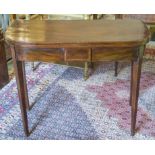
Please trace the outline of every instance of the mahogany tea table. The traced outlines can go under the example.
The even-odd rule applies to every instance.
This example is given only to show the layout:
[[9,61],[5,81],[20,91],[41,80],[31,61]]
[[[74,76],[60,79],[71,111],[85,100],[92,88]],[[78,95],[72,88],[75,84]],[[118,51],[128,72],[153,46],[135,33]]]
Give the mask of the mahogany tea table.
[[10,44],[14,65],[15,71],[21,110],[23,125],[26,136],[29,136],[31,132],[28,127],[27,111],[31,109],[31,107],[29,104],[27,87],[26,82],[25,69],[24,62],[27,61],[54,62],[58,62],[62,61],[66,62],[73,61],[85,62],[85,78],[87,78],[87,73],[88,63],[100,61],[128,61],[133,63],[131,70],[131,88],[130,92],[131,116],[131,135],[133,136],[135,133],[136,127],[137,105],[138,103],[139,87],[141,71],[141,67],[143,56],[144,49],[149,37],[149,32],[145,24],[138,20],[128,19],[118,20],[113,21],[103,20],[94,20],[86,21],[88,20],[70,21],[28,21],[14,21],[12,25],[8,28],[5,34],[5,40]]

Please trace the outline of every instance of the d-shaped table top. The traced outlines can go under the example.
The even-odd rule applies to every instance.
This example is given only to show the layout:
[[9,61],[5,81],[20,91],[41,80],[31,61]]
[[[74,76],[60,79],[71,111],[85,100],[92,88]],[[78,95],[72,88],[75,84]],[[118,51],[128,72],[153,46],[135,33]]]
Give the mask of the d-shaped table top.
[[83,44],[92,47],[93,45],[98,46],[101,44],[104,45],[112,45],[113,46],[119,44],[119,46],[128,45],[133,45],[133,44],[138,46],[145,42],[149,35],[148,30],[145,25],[145,24],[138,20],[128,19],[122,20],[90,20],[86,21],[86,20],[58,21],[41,20],[29,21],[15,21],[7,30],[5,34],[6,40],[18,44],[26,44],[43,45],[41,44],[48,45],[60,45],[65,47],[70,46],[77,44],[82,46]]

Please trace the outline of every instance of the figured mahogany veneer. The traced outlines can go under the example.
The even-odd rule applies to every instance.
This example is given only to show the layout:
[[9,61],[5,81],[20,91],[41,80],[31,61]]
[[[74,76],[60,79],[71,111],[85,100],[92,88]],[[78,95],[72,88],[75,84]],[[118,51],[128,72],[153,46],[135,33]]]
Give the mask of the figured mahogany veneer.
[[15,21],[8,29],[5,35],[6,40],[10,44],[13,57],[17,83],[19,96],[22,115],[24,130],[27,137],[30,133],[28,127],[27,112],[30,108],[28,98],[27,88],[26,84],[24,62],[27,61],[43,61],[47,62],[70,61],[77,61],[84,62],[87,69],[88,65],[87,62],[108,61],[132,61],[133,63],[131,71],[131,93],[130,101],[132,114],[131,115],[131,135],[134,135],[135,131],[136,120],[137,110],[137,105],[139,90],[139,85],[141,69],[141,65],[142,61],[144,48],[149,36],[148,30],[142,22],[138,20],[130,20],[117,20],[113,21],[99,20],[85,21],[87,20],[75,21]]

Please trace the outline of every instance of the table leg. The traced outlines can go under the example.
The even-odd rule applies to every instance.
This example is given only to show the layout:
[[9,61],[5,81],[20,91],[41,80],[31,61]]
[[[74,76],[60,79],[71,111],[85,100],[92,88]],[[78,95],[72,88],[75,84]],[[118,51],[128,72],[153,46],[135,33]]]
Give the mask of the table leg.
[[35,69],[35,67],[34,62],[31,63],[32,67],[33,72]]
[[93,69],[94,69],[94,62],[90,62],[90,68]]
[[20,61],[19,62],[16,58],[16,55],[14,46],[11,46],[12,57],[13,57],[14,68],[16,76],[16,80],[17,84],[18,92],[20,104],[20,106],[22,118],[24,130],[26,136],[29,136],[28,121],[27,114],[28,104],[29,106],[28,99],[28,94],[26,84],[25,69],[24,62]]
[[130,82],[131,80],[130,85],[130,100],[129,104],[131,107],[132,97],[132,83],[133,71],[133,61],[131,61],[131,78]]
[[84,71],[84,80],[87,80],[88,78],[88,62],[85,62]]
[[32,70],[34,71],[38,68],[41,63],[42,62],[39,62],[35,65],[34,61],[33,63],[32,61]]
[[116,61],[115,64],[115,77],[117,77],[118,73],[118,61]]
[[142,60],[144,48],[142,46],[139,51],[139,55],[138,59],[133,61],[131,69],[132,73],[131,74],[131,135],[134,136],[135,132],[136,123],[137,111],[138,104],[139,88],[140,80],[141,72]]

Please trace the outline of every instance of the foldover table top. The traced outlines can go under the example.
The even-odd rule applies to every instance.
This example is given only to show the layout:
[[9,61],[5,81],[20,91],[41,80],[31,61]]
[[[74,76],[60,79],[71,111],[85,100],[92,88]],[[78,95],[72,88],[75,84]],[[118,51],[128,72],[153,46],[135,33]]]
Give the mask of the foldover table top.
[[112,44],[113,46],[118,44],[120,46],[127,45],[129,46],[134,44],[138,46],[142,44],[148,37],[148,31],[145,25],[141,21],[132,19],[125,19],[123,20],[79,20],[73,21],[75,20],[67,21],[63,20],[59,21],[39,20],[31,21],[15,21],[7,30],[5,34],[6,40],[17,44],[27,44],[40,45],[44,44],[45,45],[49,45],[58,46],[63,44],[64,47],[70,46],[78,44],[78,46],[83,45],[92,47],[93,45],[98,46],[102,45],[108,46]]

